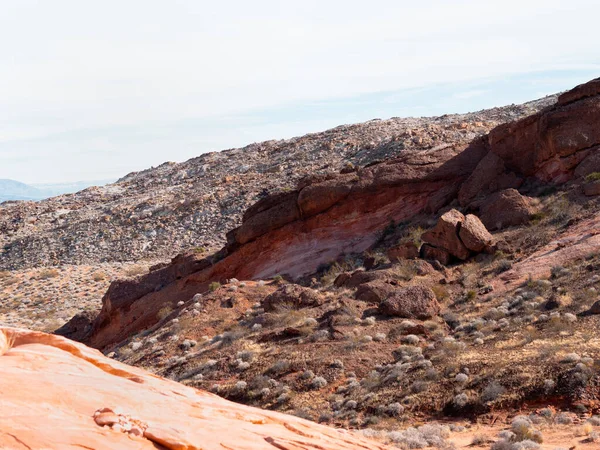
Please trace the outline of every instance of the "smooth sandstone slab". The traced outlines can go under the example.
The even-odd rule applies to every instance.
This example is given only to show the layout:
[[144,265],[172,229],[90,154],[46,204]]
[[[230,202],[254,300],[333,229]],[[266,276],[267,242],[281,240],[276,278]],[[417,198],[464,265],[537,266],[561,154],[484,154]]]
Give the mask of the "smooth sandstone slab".
[[0,328],[0,405],[3,413],[0,417],[0,449],[171,449],[175,450],[272,449],[357,449],[382,450],[390,448],[364,439],[350,432],[326,427],[295,417],[236,404],[211,394],[181,385],[109,359],[97,351],[62,337],[20,329]]

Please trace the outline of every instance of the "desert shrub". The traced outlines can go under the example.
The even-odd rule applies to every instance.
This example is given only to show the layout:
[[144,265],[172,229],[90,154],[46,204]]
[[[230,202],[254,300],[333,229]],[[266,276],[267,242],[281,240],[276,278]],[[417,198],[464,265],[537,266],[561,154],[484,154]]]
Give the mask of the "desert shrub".
[[221,285],[218,281],[214,281],[209,284],[208,288],[210,292],[213,292],[217,290],[221,287]]
[[285,360],[277,360],[267,371],[268,373],[279,374],[286,372],[290,369],[291,365],[289,361]]
[[333,368],[339,369],[343,369],[344,367],[343,361],[336,359],[330,363],[330,367]]
[[460,373],[456,375],[455,380],[458,383],[462,384],[466,383],[469,379],[468,375],[467,375],[463,373]]
[[471,442],[471,446],[481,446],[487,443],[488,442],[488,438],[484,435],[475,435],[472,440]]
[[103,272],[96,272],[92,274],[92,280],[96,282],[98,282],[104,280],[106,276]]
[[57,269],[51,268],[41,270],[36,277],[41,280],[58,277],[57,276],[59,275],[59,271]]
[[273,277],[273,281],[278,284],[284,281],[284,280],[283,276],[278,274]]
[[411,391],[416,394],[419,393],[426,391],[428,389],[428,385],[427,381],[417,380],[410,386]]
[[146,272],[146,268],[144,266],[135,264],[137,265],[128,266],[125,270],[125,275],[129,277],[137,276],[145,273]]
[[316,389],[320,389],[324,387],[328,384],[325,378],[318,376],[320,377],[317,377],[313,378],[310,384],[311,388]]
[[481,394],[481,401],[485,403],[490,402],[495,400],[505,393],[506,389],[498,383],[493,381],[487,385],[483,390]]
[[173,308],[169,305],[166,305],[160,309],[157,314],[157,319],[159,320],[163,320],[173,312]]
[[565,355],[564,355],[560,362],[563,363],[576,363],[580,361],[581,359],[580,355],[576,353],[569,353]]
[[495,267],[495,271],[497,274],[505,272],[511,269],[512,267],[512,263],[510,260],[506,259],[502,259],[497,262]]
[[431,289],[434,293],[438,301],[442,301],[448,298],[449,294],[448,289],[443,285],[439,285],[439,284],[431,287]]
[[461,408],[465,407],[468,403],[468,396],[464,393],[460,393],[455,396],[452,401],[453,406],[460,409]]
[[558,414],[557,414],[555,418],[555,423],[565,425],[569,425],[573,423],[573,418],[570,414],[563,412]]
[[417,336],[413,334],[408,334],[410,335],[407,335],[402,338],[402,342],[408,345],[416,345],[420,342],[420,338]]
[[600,179],[600,172],[592,172],[585,177],[585,180],[588,182],[599,181]]

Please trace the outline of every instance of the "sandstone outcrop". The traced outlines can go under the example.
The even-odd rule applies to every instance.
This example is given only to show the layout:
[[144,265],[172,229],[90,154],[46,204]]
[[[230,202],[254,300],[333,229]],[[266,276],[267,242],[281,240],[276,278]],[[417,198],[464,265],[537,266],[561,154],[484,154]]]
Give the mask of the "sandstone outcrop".
[[430,288],[422,286],[411,286],[397,289],[380,304],[378,308],[382,314],[389,316],[427,320],[440,313],[440,306],[437,301],[436,296]]
[[479,219],[479,218],[471,214],[465,216],[457,210],[452,209],[441,216],[433,229],[426,232],[421,236],[425,243],[421,249],[423,259],[436,260],[443,264],[449,264],[452,255],[461,260],[467,259],[473,252],[481,252],[485,250],[490,250],[494,241],[493,237]]
[[367,440],[347,431],[330,428],[296,417],[250,407],[228,401],[216,396],[148,373],[104,357],[96,351],[62,337],[18,329],[0,328],[0,387],[4,412],[0,417],[0,447],[7,449],[64,449],[69,448],[122,449],[220,450],[224,449],[249,450],[267,449],[298,450],[387,449],[384,445]]
[[471,203],[478,197],[484,197],[498,190],[513,188],[518,188],[527,177],[533,177],[545,182],[563,183],[569,180],[586,172],[582,167],[577,173],[577,168],[581,163],[585,166],[595,166],[596,162],[583,162],[588,158],[597,159],[597,147],[600,143],[600,80],[595,79],[561,95],[557,103],[535,114],[517,121],[498,126],[488,134],[488,152],[468,179],[461,187],[458,197],[461,204],[465,206]]
[[[156,313],[167,302],[189,301],[195,293],[204,291],[210,282],[229,278],[258,279],[285,273],[294,278],[314,272],[319,265],[333,261],[340,255],[365,251],[378,240],[382,230],[392,221],[399,223],[422,213],[435,213],[456,199],[465,207],[478,211],[482,222],[491,230],[525,222],[533,211],[531,203],[514,189],[527,179],[536,179],[542,182],[562,183],[573,178],[575,169],[600,145],[600,95],[597,79],[564,95],[563,100],[528,117],[494,128],[487,137],[473,139],[469,145],[441,145],[422,151],[404,151],[395,159],[373,164],[349,173],[321,175],[302,180],[295,189],[262,199],[244,214],[242,224],[228,234],[228,245],[210,259],[194,255],[176,260],[170,265],[133,281],[119,282],[110,288],[103,300],[103,309],[95,321],[88,343],[99,348],[118,341],[156,322]],[[462,260],[468,256],[469,250],[457,236],[444,244],[451,248],[424,245],[420,252],[423,257],[445,261],[447,252]]]

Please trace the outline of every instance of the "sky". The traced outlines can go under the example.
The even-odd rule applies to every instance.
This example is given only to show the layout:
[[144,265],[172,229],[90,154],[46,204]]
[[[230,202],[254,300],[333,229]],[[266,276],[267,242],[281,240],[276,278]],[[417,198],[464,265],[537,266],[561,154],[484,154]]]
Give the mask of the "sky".
[[28,183],[58,183],[115,178],[168,161],[183,161],[205,152],[237,147],[264,140],[287,138],[350,123],[397,116],[424,116],[471,111],[539,98],[600,76],[597,24],[600,8],[598,0],[419,0],[343,0],[232,0],[219,2],[199,0],[0,0],[0,176]]

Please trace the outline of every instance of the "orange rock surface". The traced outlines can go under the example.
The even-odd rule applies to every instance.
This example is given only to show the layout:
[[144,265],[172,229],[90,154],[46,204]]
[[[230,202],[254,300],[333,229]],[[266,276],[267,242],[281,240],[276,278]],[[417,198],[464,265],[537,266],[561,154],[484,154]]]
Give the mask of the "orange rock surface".
[[0,328],[0,402],[2,409],[0,420],[0,449],[170,449],[174,450],[245,449],[384,449],[388,447],[361,438],[347,431],[341,431],[275,412],[261,410],[233,403],[211,394],[181,385],[109,359],[97,351],[62,337],[13,328]]

